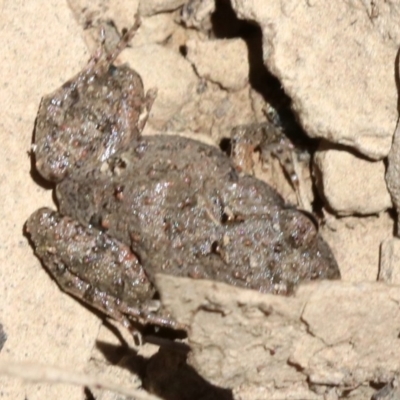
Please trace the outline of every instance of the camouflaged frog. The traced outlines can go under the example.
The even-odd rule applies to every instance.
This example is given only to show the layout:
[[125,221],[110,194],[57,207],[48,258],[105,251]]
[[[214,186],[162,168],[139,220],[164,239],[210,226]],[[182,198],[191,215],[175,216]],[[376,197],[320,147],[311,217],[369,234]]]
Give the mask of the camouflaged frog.
[[[290,294],[300,282],[319,279],[336,279],[340,277],[339,269],[329,247],[319,234],[317,225],[310,215],[286,204],[279,194],[267,184],[246,173],[219,149],[191,139],[171,135],[140,136],[155,98],[155,91],[144,92],[141,77],[127,65],[113,66],[114,62],[140,24],[137,19],[135,24],[111,53],[100,51],[94,55],[85,69],[53,93],[43,98],[38,112],[33,149],[36,168],[44,178],[56,183],[56,196],[60,210],[40,209],[29,218],[26,228],[38,256],[63,290],[89,303],[128,326],[133,321],[171,327],[179,327],[172,318],[161,310],[154,281],[155,273],[162,273],[198,279],[210,279],[266,293]],[[255,147],[246,142],[235,155]]]

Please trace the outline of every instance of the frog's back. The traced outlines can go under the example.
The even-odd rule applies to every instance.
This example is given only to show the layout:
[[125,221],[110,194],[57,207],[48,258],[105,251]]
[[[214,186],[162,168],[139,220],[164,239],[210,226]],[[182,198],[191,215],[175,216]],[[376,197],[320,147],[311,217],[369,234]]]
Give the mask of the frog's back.
[[130,149],[107,160],[96,169],[86,167],[79,170],[59,185],[57,191],[61,213],[75,218],[85,225],[91,224],[99,227],[130,246],[140,259],[150,276],[158,271],[175,275],[218,280],[267,292],[289,292],[299,281],[320,278],[339,278],[339,270],[329,248],[319,235],[315,224],[306,214],[285,205],[281,197],[267,184],[251,176],[239,174],[230,161],[219,149],[196,141],[176,136],[156,135],[141,138],[133,143]]

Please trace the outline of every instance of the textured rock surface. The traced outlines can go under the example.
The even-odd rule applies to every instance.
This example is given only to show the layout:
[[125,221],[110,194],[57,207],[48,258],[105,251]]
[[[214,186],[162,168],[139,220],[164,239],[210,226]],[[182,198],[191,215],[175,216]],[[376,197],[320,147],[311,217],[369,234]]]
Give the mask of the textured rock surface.
[[355,282],[366,281],[374,281],[377,279],[380,259],[380,243],[384,240],[391,238],[393,231],[393,222],[389,214],[383,213],[380,215],[360,218],[352,217],[342,218],[337,220],[328,217],[326,224],[321,227],[322,235],[327,242],[330,243],[332,250],[340,267],[343,280]]
[[187,43],[188,54],[187,55],[188,60],[194,65],[199,76],[218,84],[224,88],[230,90],[239,90],[244,88],[248,82],[249,76],[249,69],[248,60],[246,55],[247,47],[244,41],[240,39],[234,39],[230,40],[196,41],[192,40]]
[[127,49],[120,57],[121,61],[129,63],[141,76],[147,89],[155,87],[158,89],[157,99],[152,108],[149,123],[153,128],[158,129],[164,128],[169,119],[179,111],[188,101],[194,94],[196,86],[197,80],[190,64],[176,53],[157,44],[148,44],[150,45]]
[[165,12],[174,10],[183,5],[187,0],[140,0],[139,11],[140,15],[146,16],[153,15],[157,13]]
[[317,187],[325,199],[329,208],[339,215],[352,215],[356,214],[363,215],[378,213],[391,207],[391,200],[385,182],[385,165],[383,161],[371,162],[370,161],[352,154],[344,150],[326,149],[321,148],[314,156],[314,161],[318,178],[317,181]]
[[378,277],[380,281],[382,281],[394,284],[400,284],[400,239],[396,238],[388,238],[382,242],[381,247],[381,253],[379,275]]
[[[385,381],[392,373],[400,368],[400,350],[397,344],[400,319],[400,293],[399,288],[376,283],[353,284],[340,282],[322,282],[301,287],[294,298],[279,297],[242,290],[206,281],[197,281],[159,276],[158,283],[162,288],[162,301],[181,322],[189,325],[189,341],[192,351],[189,356],[189,363],[214,384],[232,387],[234,392],[240,391],[242,399],[251,399],[246,390],[257,387],[260,398],[288,398],[299,399],[323,399],[334,385],[338,396],[349,387],[363,386],[367,390],[370,382]],[[308,387],[307,380],[315,385],[313,393]]]
[[388,155],[397,118],[397,94],[394,73],[394,62],[400,40],[400,27],[398,23],[400,5],[381,1],[367,3],[359,2],[323,2],[271,1],[267,8],[264,1],[232,0],[232,5],[240,18],[257,21],[263,31],[263,58],[268,67],[280,80],[285,90],[293,101],[293,107],[308,134],[314,137],[323,137],[330,141],[350,146],[371,158],[378,159]]

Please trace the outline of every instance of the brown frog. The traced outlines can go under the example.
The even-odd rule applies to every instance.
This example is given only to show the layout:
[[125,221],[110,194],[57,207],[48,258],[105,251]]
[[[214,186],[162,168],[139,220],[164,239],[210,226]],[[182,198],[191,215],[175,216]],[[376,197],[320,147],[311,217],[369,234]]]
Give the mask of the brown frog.
[[[45,178],[57,183],[56,194],[59,205],[59,212],[45,208],[37,211],[28,219],[26,226],[36,253],[63,290],[91,304],[128,326],[134,321],[172,327],[179,327],[170,316],[160,311],[154,279],[156,272],[201,279],[210,279],[267,293],[290,294],[300,282],[318,279],[336,279],[340,277],[338,266],[328,246],[318,233],[318,229],[313,217],[285,203],[278,193],[267,184],[245,173],[217,148],[180,136],[158,135],[144,137],[140,135],[155,97],[154,90],[145,94],[140,76],[126,65],[115,67],[113,63],[139,25],[139,19],[111,54],[99,51],[84,70],[53,93],[43,98],[38,112],[33,149],[37,171]],[[255,147],[246,143],[242,149],[233,153],[237,155]],[[237,137],[244,136],[239,128]]]

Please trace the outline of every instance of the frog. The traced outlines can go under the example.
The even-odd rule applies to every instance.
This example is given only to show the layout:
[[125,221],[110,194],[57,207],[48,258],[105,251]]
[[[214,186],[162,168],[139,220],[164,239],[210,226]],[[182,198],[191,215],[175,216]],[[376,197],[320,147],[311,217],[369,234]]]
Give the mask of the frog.
[[[185,329],[162,308],[155,278],[160,273],[195,279],[207,279],[261,292],[285,295],[291,295],[300,283],[320,279],[340,279],[340,270],[329,246],[320,235],[317,222],[312,215],[288,204],[271,186],[248,173],[249,162],[237,162],[241,155],[248,155],[257,147],[248,140],[230,157],[215,146],[177,135],[158,134],[146,136],[141,135],[156,97],[156,89],[146,91],[140,75],[126,64],[116,66],[116,58],[128,44],[140,25],[140,18],[136,17],[135,22],[112,51],[107,53],[102,46],[93,55],[84,69],[52,93],[42,98],[36,120],[32,153],[34,167],[44,179],[54,183],[58,209],[42,208],[34,212],[26,222],[26,230],[35,253],[63,291],[86,302],[132,330],[133,323],[148,324],[176,329]],[[243,142],[245,128],[233,130],[233,144]],[[280,153],[277,136],[273,136],[273,151]],[[269,132],[265,127],[259,132]]]

